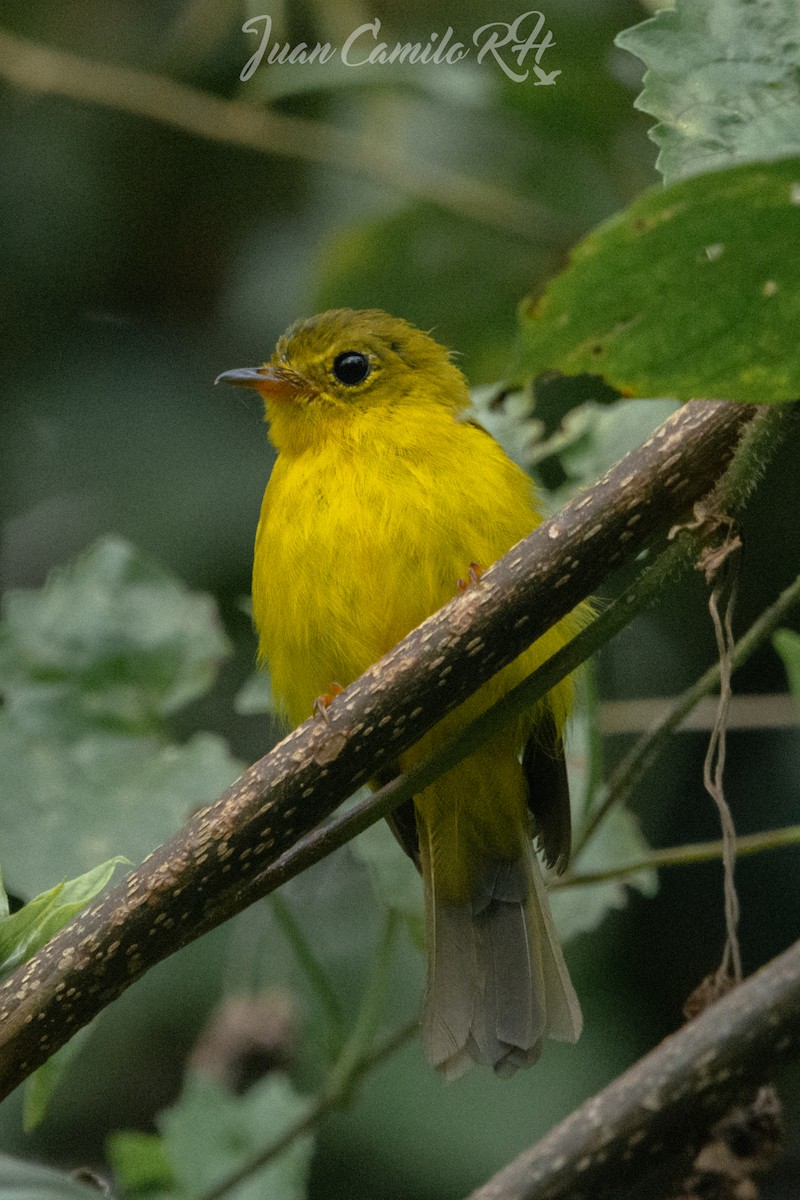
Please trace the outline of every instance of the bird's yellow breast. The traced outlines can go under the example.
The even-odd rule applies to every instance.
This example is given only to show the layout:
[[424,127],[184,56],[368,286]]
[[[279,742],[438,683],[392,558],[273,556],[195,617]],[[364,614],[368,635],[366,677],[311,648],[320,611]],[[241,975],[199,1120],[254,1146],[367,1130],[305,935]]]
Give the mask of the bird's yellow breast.
[[346,686],[415,626],[453,596],[471,561],[487,567],[538,524],[531,481],[484,431],[455,419],[453,413],[435,406],[405,406],[358,413],[348,424],[329,428],[326,440],[303,453],[280,452],[265,494],[257,533],[253,585],[254,619],[260,634],[260,652],[270,668],[274,693],[294,724],[310,716],[315,698],[336,682]]

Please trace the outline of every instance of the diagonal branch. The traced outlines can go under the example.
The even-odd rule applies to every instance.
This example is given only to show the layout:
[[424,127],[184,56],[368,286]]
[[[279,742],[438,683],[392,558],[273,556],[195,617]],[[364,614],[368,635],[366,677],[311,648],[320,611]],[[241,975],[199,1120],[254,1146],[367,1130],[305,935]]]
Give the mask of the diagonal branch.
[[242,775],[214,804],[201,811],[117,887],[91,904],[0,987],[0,1096],[7,1094],[84,1024],[155,963],[232,916],[269,890],[260,880],[265,868],[377,771],[400,754],[602,583],[615,569],[672,526],[713,486],[731,459],[755,408],[721,402],[694,402],[684,406],[583,495],[572,501],[488,570],[478,586],[458,596],[409,635],[337,698],[324,721],[308,720]]
[[400,153],[397,146],[324,122],[268,110],[237,99],[227,99],[161,75],[113,63],[106,63],[25,39],[0,29],[0,78],[29,92],[60,96],[136,115],[209,140],[238,146],[262,153],[301,159],[364,176],[407,195],[536,244],[564,246],[573,240],[576,231],[565,220],[541,205],[496,184],[454,172],[432,162],[423,163]]
[[537,1144],[526,1151],[470,1196],[470,1200],[602,1200],[623,1195],[633,1183],[646,1186],[648,1169],[662,1170],[665,1158],[674,1159],[699,1147],[711,1125],[768,1078],[777,1065],[800,1052],[800,941],[680,1029],[559,1124]]

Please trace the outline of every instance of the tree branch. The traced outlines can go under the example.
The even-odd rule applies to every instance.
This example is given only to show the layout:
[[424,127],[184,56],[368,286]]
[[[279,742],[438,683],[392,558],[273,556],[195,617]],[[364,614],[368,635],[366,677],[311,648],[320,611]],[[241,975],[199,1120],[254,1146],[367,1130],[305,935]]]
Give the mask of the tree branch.
[[601,584],[613,571],[685,515],[725,470],[755,409],[723,402],[694,402],[684,406],[583,495],[572,501],[487,571],[477,586],[454,598],[335,699],[326,721],[309,719],[248,770],[212,805],[201,811],[117,887],[91,904],[0,987],[0,1096],[7,1094],[84,1024],[155,963],[232,916],[269,890],[258,875],[380,768],[385,768],[449,712]]
[[41,94],[53,94],[139,116],[207,140],[235,145],[262,153],[297,158],[365,176],[404,194],[534,243],[565,246],[573,240],[577,231],[554,213],[498,185],[449,171],[437,164],[407,158],[385,140],[355,134],[331,124],[263,109],[244,101],[226,99],[160,75],[125,66],[97,61],[35,42],[0,30],[0,76],[19,88]]
[[709,1127],[784,1061],[800,1051],[800,941],[663,1042],[470,1196],[470,1200],[595,1200],[622,1195],[627,1185],[647,1185],[647,1171],[663,1168],[664,1159],[690,1152],[701,1144]]

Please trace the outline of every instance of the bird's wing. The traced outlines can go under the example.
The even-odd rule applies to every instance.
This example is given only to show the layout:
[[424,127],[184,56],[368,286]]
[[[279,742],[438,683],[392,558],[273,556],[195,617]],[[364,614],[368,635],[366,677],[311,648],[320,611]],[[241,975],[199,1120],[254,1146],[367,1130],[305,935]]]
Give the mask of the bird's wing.
[[418,870],[420,869],[420,860],[419,839],[413,798],[402,804],[386,817],[387,824],[405,853],[411,858]]
[[571,847],[571,820],[568,781],[562,740],[556,729],[554,719],[546,707],[534,726],[524,749],[522,764],[528,790],[528,805],[533,818],[534,832],[548,866],[561,874],[568,864]]
[[[419,839],[413,798],[409,798],[392,811],[385,819],[392,833],[403,850],[413,861],[418,870],[420,869],[420,856]],[[376,773],[373,778],[373,786],[383,786],[399,773],[400,768],[396,764]]]

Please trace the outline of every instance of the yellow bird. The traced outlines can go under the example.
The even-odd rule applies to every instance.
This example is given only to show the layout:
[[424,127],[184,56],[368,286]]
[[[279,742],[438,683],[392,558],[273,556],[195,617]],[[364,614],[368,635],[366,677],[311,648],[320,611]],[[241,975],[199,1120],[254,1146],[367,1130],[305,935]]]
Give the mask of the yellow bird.
[[[265,493],[255,542],[253,608],[262,659],[269,665],[275,697],[293,724],[307,719],[334,682],[346,686],[452,596],[473,563],[486,568],[541,522],[532,481],[485,431],[465,416],[469,403],[467,383],[446,349],[411,324],[381,312],[341,309],[298,322],[281,337],[271,360],[262,367],[224,372],[220,380],[257,388],[265,401],[271,439],[279,453]],[[538,1059],[544,1034],[574,1042],[581,1031],[581,1013],[552,923],[539,864],[531,848],[536,835],[548,865],[564,869],[570,849],[570,816],[561,737],[573,697],[569,679],[558,685],[544,700],[394,814],[392,829],[422,871],[426,901],[428,977],[423,1025],[427,1057],[451,1079],[476,1061],[506,1076]],[[399,768],[409,769],[573,637],[580,615],[564,619],[399,758]]]

